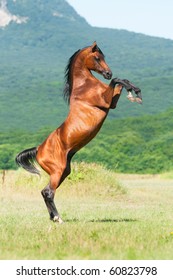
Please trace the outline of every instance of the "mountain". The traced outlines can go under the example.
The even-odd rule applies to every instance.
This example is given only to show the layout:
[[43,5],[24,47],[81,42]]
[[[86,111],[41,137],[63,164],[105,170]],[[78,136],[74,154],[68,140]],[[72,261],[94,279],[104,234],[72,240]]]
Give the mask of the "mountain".
[[123,94],[116,110],[110,112],[109,117],[111,119],[159,113],[173,106],[172,90],[173,70],[172,61],[173,63],[173,41],[165,39],[148,36],[122,30],[103,28],[95,28],[90,26],[85,19],[78,15],[74,9],[64,0],[53,0],[49,1],[45,0],[0,0],[0,40],[1,44],[0,55],[0,131],[29,130],[36,130],[46,126],[57,127],[66,116],[68,109],[62,97],[64,69],[70,56],[77,50],[91,44],[95,39],[106,56],[106,60],[111,68],[115,77],[126,78],[132,81],[142,89],[143,97],[143,105],[132,104],[127,101],[126,94]]
[[[62,0],[53,0],[49,1],[43,0],[39,0],[35,1],[31,0],[1,0],[1,13],[3,10],[5,15],[10,19],[5,26],[0,22],[0,37],[5,48],[6,49],[8,43],[8,48],[13,49],[16,47],[28,47],[43,48],[47,50],[49,48],[52,50],[60,50],[63,46],[63,50],[61,52],[65,53],[65,50],[71,50],[73,45],[76,50],[76,45],[74,41],[74,37],[78,34],[82,35],[83,31],[82,30],[90,27],[87,23],[84,18],[80,17],[70,5],[66,1]],[[63,43],[67,42],[69,46],[72,44],[71,49]],[[61,53],[59,57],[62,57]]]

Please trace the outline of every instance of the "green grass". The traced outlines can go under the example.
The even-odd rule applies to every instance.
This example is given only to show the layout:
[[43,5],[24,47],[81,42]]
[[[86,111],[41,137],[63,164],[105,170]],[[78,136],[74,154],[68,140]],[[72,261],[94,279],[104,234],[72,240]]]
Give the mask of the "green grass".
[[14,171],[7,171],[4,184],[0,186],[0,199],[1,203],[0,218],[0,259],[7,259],[118,259],[122,260],[127,259],[173,259],[173,236],[171,233],[173,230],[173,179],[166,176],[153,175],[129,175],[117,174],[105,169],[101,166],[81,163],[82,164],[73,164],[73,172],[56,193],[56,201],[57,207],[65,223],[61,225],[55,224],[49,220],[48,214],[42,198],[40,194],[41,189],[46,185],[48,178],[44,173],[41,179],[22,170]]

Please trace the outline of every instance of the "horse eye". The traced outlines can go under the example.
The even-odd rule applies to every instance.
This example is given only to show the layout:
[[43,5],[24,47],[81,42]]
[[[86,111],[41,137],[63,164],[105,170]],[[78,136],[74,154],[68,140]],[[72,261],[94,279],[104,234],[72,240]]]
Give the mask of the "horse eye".
[[96,55],[95,59],[98,63],[100,60],[101,59],[97,56]]

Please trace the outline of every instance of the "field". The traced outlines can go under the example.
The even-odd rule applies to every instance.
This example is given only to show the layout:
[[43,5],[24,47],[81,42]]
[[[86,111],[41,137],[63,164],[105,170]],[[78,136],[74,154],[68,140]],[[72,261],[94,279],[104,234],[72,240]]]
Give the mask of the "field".
[[65,223],[61,225],[54,224],[49,219],[47,211],[40,193],[41,189],[46,185],[48,179],[44,173],[41,178],[32,175],[20,169],[16,171],[7,171],[5,175],[5,181],[1,182],[4,174],[0,173],[0,199],[1,203],[0,216],[0,259],[56,259],[65,260],[72,259],[91,260],[100,259],[118,259],[122,260],[135,259],[173,259],[173,177],[171,174],[157,175],[139,175],[117,174],[98,165],[81,163],[81,164],[73,163],[73,171],[71,175],[56,193],[56,201],[57,207]]

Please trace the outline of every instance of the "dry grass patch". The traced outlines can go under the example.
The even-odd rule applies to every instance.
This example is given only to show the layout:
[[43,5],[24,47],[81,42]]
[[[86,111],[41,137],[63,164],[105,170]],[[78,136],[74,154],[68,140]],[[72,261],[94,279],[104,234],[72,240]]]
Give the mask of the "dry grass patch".
[[41,178],[32,175],[20,169],[17,171],[8,171],[5,177],[5,181],[3,185],[1,180],[0,193],[1,208],[0,213],[0,253],[1,259],[173,259],[173,236],[171,233],[173,230],[173,179],[167,179],[163,176],[137,175],[131,175],[117,174],[100,166],[93,164],[87,164],[83,163],[79,164],[73,163],[73,172],[56,193],[56,201],[57,207],[62,217],[65,221],[65,224],[61,225],[54,224],[49,220],[47,211],[40,193],[41,189],[47,184],[48,177],[43,173]]

